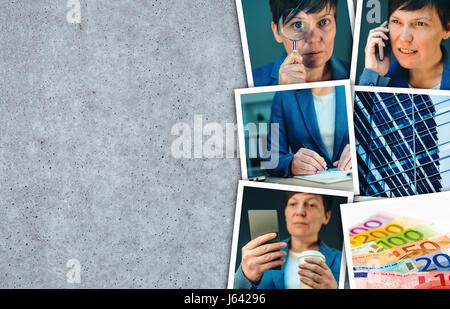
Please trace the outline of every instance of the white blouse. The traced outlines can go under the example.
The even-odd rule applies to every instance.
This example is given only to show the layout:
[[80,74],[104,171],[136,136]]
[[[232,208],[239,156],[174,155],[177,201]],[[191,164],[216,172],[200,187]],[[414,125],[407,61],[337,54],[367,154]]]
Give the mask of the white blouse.
[[332,158],[333,154],[334,145],[335,129],[336,105],[336,93],[334,89],[331,93],[325,95],[319,96],[313,94],[314,104],[316,113],[321,136],[324,143],[329,154],[329,158]]

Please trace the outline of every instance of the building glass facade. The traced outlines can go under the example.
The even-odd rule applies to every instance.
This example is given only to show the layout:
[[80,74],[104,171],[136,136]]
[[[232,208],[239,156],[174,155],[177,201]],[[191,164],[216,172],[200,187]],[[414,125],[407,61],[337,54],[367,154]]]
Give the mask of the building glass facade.
[[443,131],[448,122],[438,123],[436,119],[449,115],[450,101],[445,98],[433,99],[427,95],[368,92],[355,91],[354,118],[358,167],[360,186],[360,194],[364,196],[385,197],[396,197],[437,192],[442,190],[442,174],[448,171],[441,170],[440,163],[448,157],[443,158],[440,150],[450,142],[444,135],[437,133]]

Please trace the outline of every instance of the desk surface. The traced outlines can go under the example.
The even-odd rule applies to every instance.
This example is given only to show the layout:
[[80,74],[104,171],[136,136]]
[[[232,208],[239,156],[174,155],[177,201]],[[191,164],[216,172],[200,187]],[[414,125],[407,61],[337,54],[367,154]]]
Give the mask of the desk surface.
[[265,182],[272,183],[300,186],[307,187],[318,188],[343,191],[354,192],[353,184],[353,180],[349,180],[330,184],[324,184],[291,177],[287,178],[267,177]]

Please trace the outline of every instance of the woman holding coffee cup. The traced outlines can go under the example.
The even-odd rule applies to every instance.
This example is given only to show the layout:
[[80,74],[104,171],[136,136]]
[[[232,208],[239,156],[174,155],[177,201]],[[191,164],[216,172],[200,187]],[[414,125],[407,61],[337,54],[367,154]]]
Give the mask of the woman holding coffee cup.
[[[287,202],[284,210],[286,225],[290,238],[281,242],[265,244],[276,237],[276,234],[267,234],[254,239],[245,245],[242,249],[242,260],[234,279],[234,288],[239,289],[253,288],[264,289],[288,289],[303,288],[326,289],[336,289],[338,286],[341,264],[342,253],[338,250],[329,247],[319,239],[318,235],[323,225],[327,224],[331,217],[331,202],[329,196],[307,193],[288,192]],[[272,269],[281,265],[281,270]]]

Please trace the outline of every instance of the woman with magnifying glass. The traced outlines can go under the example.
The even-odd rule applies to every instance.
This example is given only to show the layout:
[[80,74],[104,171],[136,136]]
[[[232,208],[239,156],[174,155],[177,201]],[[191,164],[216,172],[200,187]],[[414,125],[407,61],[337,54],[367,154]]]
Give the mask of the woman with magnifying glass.
[[[263,86],[335,80],[349,79],[349,65],[333,56],[334,44],[336,33],[337,0],[269,0],[273,18],[271,26],[276,41],[284,45],[285,51],[277,60],[262,67],[253,70],[253,76],[254,86]],[[295,28],[302,28],[303,37],[297,39],[290,37],[288,33],[293,31],[282,31],[289,27],[293,30]],[[297,44],[297,53],[293,48]]]
[[[340,171],[347,171],[352,169],[347,113],[345,88],[340,86],[284,91],[280,91],[275,94],[272,105],[270,123],[278,125],[278,132],[270,132],[268,140],[268,149],[273,157],[278,157],[276,166],[266,167],[271,176],[282,177],[313,175],[330,168],[336,168]],[[348,74],[343,63],[332,57],[334,40],[336,33],[336,1],[329,0],[303,1],[271,0],[272,11],[276,17],[280,16],[278,24],[272,23],[275,38],[283,43],[289,55],[282,61],[275,75],[279,76],[278,83],[283,84],[324,81],[332,79],[348,78]],[[276,70],[276,61],[271,70]]]

